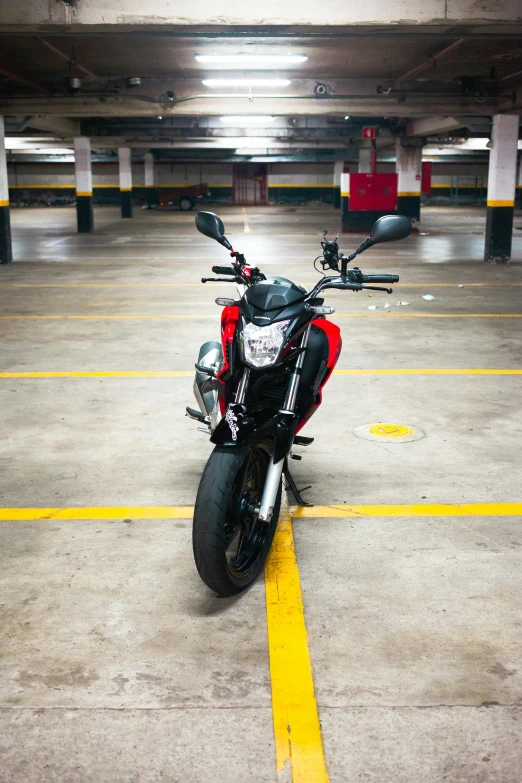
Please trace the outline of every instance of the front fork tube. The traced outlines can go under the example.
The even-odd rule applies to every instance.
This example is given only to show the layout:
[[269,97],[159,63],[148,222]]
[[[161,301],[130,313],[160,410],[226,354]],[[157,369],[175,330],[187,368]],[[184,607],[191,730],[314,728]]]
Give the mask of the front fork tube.
[[[266,478],[258,514],[259,519],[269,522],[272,516],[287,453],[274,462],[276,443],[274,441],[274,453],[271,459]],[[297,358],[293,373],[291,375],[283,409],[279,411],[281,427],[292,426],[295,407],[302,369],[304,363],[311,325],[308,325],[301,339],[300,346],[301,352]]]

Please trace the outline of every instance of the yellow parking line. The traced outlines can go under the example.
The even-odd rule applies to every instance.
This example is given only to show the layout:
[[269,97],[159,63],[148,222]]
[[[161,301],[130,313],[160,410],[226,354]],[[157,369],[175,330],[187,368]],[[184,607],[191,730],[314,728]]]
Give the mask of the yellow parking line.
[[510,503],[478,503],[456,504],[419,504],[397,505],[340,505],[297,507],[293,512],[293,516],[298,518],[381,517],[429,517],[448,516],[455,517],[478,516],[513,516],[522,514],[522,502],[514,502]]
[[[393,517],[418,517],[515,516],[522,515],[522,502],[504,503],[426,504],[388,505],[320,505],[307,507],[293,506],[286,513],[292,518]],[[52,519],[61,520],[96,520],[134,518],[149,519],[172,519],[193,518],[193,506],[148,506],[126,507],[101,507],[0,507],[0,521],[40,521]],[[283,512],[280,519],[284,519]]]
[[[118,378],[147,378],[194,377],[194,370],[186,371],[26,371],[0,372],[0,379],[29,378],[95,378],[99,377]],[[522,375],[522,369],[445,369],[417,368],[415,369],[344,369],[334,370],[333,374],[339,376],[407,375]]]
[[68,371],[46,372],[0,372],[0,378],[54,378],[75,377],[79,378],[98,377],[132,377],[193,377],[195,370],[190,371]]
[[[2,288],[113,288],[157,288],[180,287],[200,287],[202,283],[165,283],[137,283],[133,284],[113,283],[48,283],[44,284],[40,283],[3,283]],[[517,282],[503,283],[465,283],[461,284],[453,283],[434,283],[430,282],[414,283],[404,283],[400,282],[393,285],[396,287],[422,288],[445,287],[458,288],[460,284],[461,288],[476,287],[521,287],[522,283]],[[316,281],[303,282],[304,285],[314,286]]]
[[180,519],[184,518],[191,519],[193,515],[193,506],[141,506],[139,507],[84,507],[16,508],[0,508],[0,521],[34,521],[57,520],[101,520],[134,518],[151,519]]
[[328,777],[325,761],[311,666],[298,566],[296,560],[290,511],[286,510],[281,513],[277,530],[265,568],[266,605],[272,696],[272,705],[277,773],[293,783],[327,783]]
[[[120,320],[136,320],[147,319],[151,320],[172,319],[186,319],[190,320],[216,318],[216,314],[201,314],[120,314],[116,315],[104,314],[87,315],[75,314],[35,315],[0,315],[1,320],[65,320],[69,319],[76,320]],[[387,311],[380,313],[336,313],[335,317],[372,318],[377,317],[392,318],[396,317],[441,318],[522,318],[522,313],[501,313],[497,314],[487,313],[400,313]]]

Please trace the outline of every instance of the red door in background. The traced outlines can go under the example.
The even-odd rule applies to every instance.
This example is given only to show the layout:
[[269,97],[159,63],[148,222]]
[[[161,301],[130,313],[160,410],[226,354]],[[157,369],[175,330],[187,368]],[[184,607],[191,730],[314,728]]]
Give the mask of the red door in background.
[[266,164],[260,163],[233,163],[233,205],[266,205],[267,201],[267,169]]
[[422,193],[427,193],[428,195],[431,191],[432,164],[433,162],[422,162],[422,166],[421,189]]

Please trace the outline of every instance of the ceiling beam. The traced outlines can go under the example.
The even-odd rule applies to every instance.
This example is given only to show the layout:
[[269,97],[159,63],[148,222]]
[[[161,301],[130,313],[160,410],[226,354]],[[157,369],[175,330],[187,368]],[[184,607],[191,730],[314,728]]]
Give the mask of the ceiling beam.
[[174,3],[170,0],[156,0],[152,5],[139,0],[114,0],[110,3],[100,4],[99,0],[82,0],[78,2],[50,2],[46,0],[33,0],[29,3],[16,3],[11,0],[0,0],[0,23],[3,29],[43,31],[57,29],[80,32],[85,29],[108,28],[129,31],[140,27],[152,30],[170,29],[175,26],[186,28],[208,26],[268,27],[265,20],[276,26],[325,26],[325,19],[329,26],[376,26],[381,30],[389,26],[446,25],[450,30],[453,25],[479,27],[522,23],[522,13],[517,0],[471,2],[464,0],[432,0],[422,3],[417,0],[389,0],[371,3],[340,3],[336,0],[323,0],[322,4],[307,0],[297,3],[292,0],[265,0],[262,8],[250,3],[236,3],[223,6],[222,0],[204,0],[191,4]]

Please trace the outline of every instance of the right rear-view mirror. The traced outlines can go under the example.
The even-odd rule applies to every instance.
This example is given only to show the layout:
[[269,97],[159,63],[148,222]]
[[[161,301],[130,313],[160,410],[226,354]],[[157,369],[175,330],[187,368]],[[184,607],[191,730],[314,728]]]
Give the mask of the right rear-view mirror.
[[412,222],[410,218],[400,215],[385,215],[378,219],[373,226],[370,236],[371,245],[384,242],[401,240],[409,236],[412,229]]

